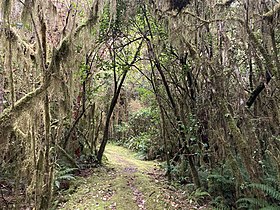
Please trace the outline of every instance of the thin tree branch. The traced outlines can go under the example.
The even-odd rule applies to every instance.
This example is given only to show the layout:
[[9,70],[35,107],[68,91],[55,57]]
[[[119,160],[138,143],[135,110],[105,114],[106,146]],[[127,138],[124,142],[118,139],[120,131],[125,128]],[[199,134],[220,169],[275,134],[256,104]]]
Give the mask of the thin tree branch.
[[280,10],[280,3],[276,4],[273,8],[274,9],[272,9],[266,13],[262,15],[264,16],[262,17],[269,18],[277,14]]

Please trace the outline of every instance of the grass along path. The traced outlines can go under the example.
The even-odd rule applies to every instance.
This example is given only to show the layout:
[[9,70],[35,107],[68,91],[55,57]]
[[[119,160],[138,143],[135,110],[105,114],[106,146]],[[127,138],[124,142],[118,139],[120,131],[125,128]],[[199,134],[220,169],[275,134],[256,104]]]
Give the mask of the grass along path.
[[72,209],[79,210],[102,210],[106,209],[121,210],[143,210],[186,209],[206,209],[189,205],[186,198],[183,193],[167,189],[167,185],[164,184],[164,180],[162,172],[158,167],[156,162],[152,161],[142,161],[135,158],[135,154],[128,150],[122,147],[110,144],[106,146],[105,157],[109,160],[105,161],[106,166],[93,169],[92,174],[87,178],[81,178],[76,182],[80,182],[79,186],[72,195],[68,195],[67,202],[62,205],[59,209],[63,209],[68,210]]

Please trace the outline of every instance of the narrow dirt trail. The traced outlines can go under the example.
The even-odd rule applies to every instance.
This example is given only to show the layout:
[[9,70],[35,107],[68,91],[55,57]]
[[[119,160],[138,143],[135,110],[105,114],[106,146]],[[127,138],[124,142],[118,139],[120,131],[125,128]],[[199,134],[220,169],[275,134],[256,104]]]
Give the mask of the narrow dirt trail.
[[[151,195],[155,193],[154,189],[148,190],[148,193],[150,193],[149,197],[147,197],[147,189],[143,193],[142,188],[148,184],[144,182],[153,181],[145,179],[150,176],[150,178],[155,177],[160,175],[160,173],[157,169],[155,162],[138,160],[131,156],[131,152],[123,148],[110,145],[106,148],[106,155],[108,159],[110,164],[114,167],[118,175],[122,176],[126,180],[127,186],[133,192],[131,196],[134,202],[137,206],[139,210],[146,210],[147,206],[146,201],[150,199]],[[157,200],[158,206],[163,208],[162,204]]]
[[105,156],[107,160],[105,160],[106,166],[93,169],[92,174],[87,178],[82,178],[76,181],[80,183],[78,188],[68,197],[67,202],[61,205],[59,209],[92,210],[106,209],[119,210],[142,210],[195,209],[205,209],[189,205],[186,198],[183,193],[176,192],[168,189],[164,182],[163,172],[158,167],[156,162],[152,161],[142,161],[135,158],[134,154],[126,149],[125,148],[113,145],[108,145],[105,152]]

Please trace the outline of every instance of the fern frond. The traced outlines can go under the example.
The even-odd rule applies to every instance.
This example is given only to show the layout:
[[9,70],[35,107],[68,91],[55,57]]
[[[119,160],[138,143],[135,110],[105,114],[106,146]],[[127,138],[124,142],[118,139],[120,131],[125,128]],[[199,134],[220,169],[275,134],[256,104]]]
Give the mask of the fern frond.
[[279,210],[280,208],[279,206],[267,206],[260,209],[261,210]]
[[280,182],[276,179],[272,177],[267,177],[269,178],[265,178],[264,182],[265,180],[265,183],[268,183],[272,186],[277,186],[278,189],[280,186]]
[[249,208],[249,204],[247,203],[242,203],[240,204],[239,204],[237,209],[248,209]]
[[56,176],[57,178],[62,177],[66,175],[67,177],[67,175],[71,175],[71,177],[73,173],[77,170],[79,169],[77,168],[68,168],[64,169],[60,169],[60,170],[56,172]]
[[269,205],[266,201],[261,199],[255,198],[240,198],[236,203],[239,205],[237,206],[243,205],[247,203],[248,203],[254,206],[259,207],[265,207]]
[[222,183],[226,181],[226,178],[223,176],[219,174],[212,174],[208,176],[207,179],[211,180],[215,180],[217,182],[222,182]]
[[60,176],[56,179],[59,180],[75,180],[75,177],[74,176],[70,174],[68,174]]
[[253,184],[249,184],[249,187],[253,188],[258,189],[266,193],[267,195],[276,200],[279,200],[280,202],[280,192],[275,189],[275,188],[268,185],[263,184],[251,183]]
[[206,197],[211,195],[209,193],[205,191],[202,191],[198,190],[200,191],[195,191],[194,196],[199,197]]

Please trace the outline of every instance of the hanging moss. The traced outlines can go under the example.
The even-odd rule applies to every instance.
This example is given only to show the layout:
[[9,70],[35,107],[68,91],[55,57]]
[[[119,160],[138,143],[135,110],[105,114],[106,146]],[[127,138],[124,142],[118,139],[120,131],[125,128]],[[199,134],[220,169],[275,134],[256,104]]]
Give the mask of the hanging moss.
[[3,16],[5,20],[10,14],[11,10],[11,8],[12,0],[2,0],[1,11],[2,9]]
[[25,0],[25,4],[24,4],[21,16],[22,21],[26,24],[28,24],[28,22],[30,19],[30,15],[32,11],[32,9],[34,5],[34,1],[32,0]]

